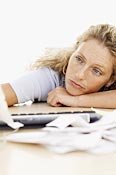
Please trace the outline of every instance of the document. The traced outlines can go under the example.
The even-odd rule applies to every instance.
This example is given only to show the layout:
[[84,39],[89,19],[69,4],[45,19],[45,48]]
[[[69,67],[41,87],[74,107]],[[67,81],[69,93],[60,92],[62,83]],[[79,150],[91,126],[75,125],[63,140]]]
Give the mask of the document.
[[0,85],[0,120],[4,122],[10,127],[14,129],[16,129],[24,126],[23,125],[23,124],[19,122],[14,122],[13,119],[12,119],[8,109],[7,102],[6,102],[4,94],[2,90],[2,88]]
[[35,132],[21,133],[16,133],[9,135],[6,139],[11,142],[15,142],[39,144],[43,145],[43,146],[52,151],[61,154],[70,152],[75,151],[85,151],[90,153],[99,154],[110,153],[116,151],[116,110],[112,111],[114,112],[108,112],[106,113],[100,118],[96,121],[92,123],[90,121],[89,114],[64,114],[57,118],[53,121],[49,123],[42,129]]

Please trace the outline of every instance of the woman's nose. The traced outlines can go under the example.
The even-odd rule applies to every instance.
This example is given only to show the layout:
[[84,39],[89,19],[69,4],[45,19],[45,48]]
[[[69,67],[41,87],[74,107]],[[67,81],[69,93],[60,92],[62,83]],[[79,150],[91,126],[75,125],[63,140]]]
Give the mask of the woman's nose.
[[82,80],[85,79],[86,79],[87,73],[87,69],[85,68],[81,68],[76,74],[77,78],[81,80],[82,78]]

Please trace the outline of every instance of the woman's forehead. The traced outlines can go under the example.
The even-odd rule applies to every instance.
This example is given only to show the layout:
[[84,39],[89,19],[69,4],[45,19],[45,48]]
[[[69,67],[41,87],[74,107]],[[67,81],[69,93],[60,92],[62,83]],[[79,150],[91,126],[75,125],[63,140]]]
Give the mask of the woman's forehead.
[[91,63],[100,64],[101,66],[105,66],[106,68],[109,67],[113,67],[114,63],[114,58],[116,62],[116,58],[113,57],[115,56],[112,56],[108,49],[108,48],[98,41],[94,39],[91,40],[89,40],[80,44],[76,51],[75,51],[74,55],[79,54],[86,60],[89,61],[91,61]]

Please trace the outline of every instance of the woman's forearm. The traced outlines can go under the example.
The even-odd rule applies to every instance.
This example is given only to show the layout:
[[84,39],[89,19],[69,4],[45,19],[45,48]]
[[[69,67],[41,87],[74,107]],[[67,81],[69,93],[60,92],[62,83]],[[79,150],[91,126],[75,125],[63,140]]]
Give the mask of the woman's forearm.
[[82,95],[78,97],[77,98],[77,106],[84,107],[91,107],[106,108],[116,108],[116,90],[110,90],[112,91],[107,91],[94,93]]

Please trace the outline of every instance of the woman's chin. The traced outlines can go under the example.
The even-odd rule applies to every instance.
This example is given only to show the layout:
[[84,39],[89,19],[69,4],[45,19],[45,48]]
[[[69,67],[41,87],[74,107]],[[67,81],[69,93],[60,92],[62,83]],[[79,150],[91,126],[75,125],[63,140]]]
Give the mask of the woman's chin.
[[84,92],[78,92],[72,91],[68,89],[67,90],[67,91],[70,95],[75,96],[77,96],[85,94]]

